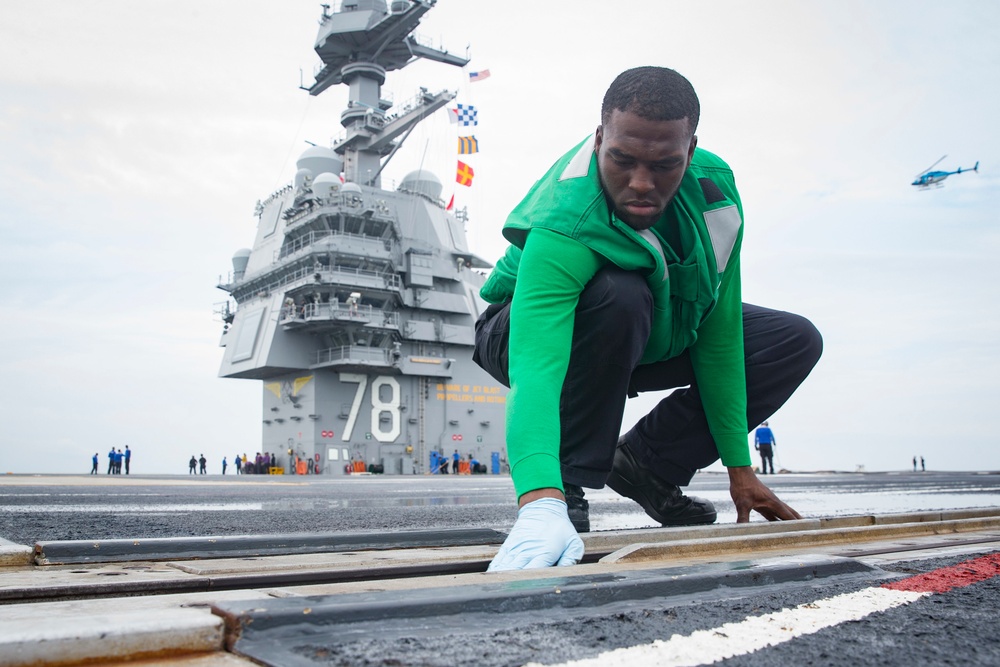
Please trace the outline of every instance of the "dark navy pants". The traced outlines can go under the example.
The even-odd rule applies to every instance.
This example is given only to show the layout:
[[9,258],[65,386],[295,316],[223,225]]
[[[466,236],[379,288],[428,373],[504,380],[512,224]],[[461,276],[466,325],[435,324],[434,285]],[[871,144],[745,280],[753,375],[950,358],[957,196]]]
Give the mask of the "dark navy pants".
[[[612,466],[627,396],[641,392],[675,389],[624,435],[640,464],[654,471],[663,479],[680,487],[688,484],[696,471],[720,458],[709,430],[688,352],[668,361],[638,366],[651,330],[652,296],[641,274],[606,266],[586,285],[577,306],[570,362],[562,389],[560,405],[561,431],[560,455],[564,482],[592,488],[603,488]],[[823,349],[820,333],[805,317],[743,303],[744,343],[748,400],[747,419],[749,429],[757,426],[781,407],[814,367]],[[508,386],[509,303],[490,306],[477,321],[474,360],[498,381]]]

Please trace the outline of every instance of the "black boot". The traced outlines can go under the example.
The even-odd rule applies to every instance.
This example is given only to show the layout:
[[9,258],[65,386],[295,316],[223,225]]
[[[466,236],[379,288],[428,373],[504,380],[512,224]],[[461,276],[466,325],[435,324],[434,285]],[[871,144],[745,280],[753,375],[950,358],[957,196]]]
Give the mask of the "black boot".
[[578,533],[584,533],[589,532],[590,528],[589,515],[589,503],[584,497],[584,490],[580,486],[564,483],[564,491],[568,508],[568,515],[574,527]]
[[717,515],[713,504],[706,499],[685,496],[678,486],[666,482],[650,471],[639,466],[625,441],[620,439],[615,455],[612,471],[607,481],[607,485],[616,492],[639,503],[649,516],[664,526],[685,526],[714,523]]

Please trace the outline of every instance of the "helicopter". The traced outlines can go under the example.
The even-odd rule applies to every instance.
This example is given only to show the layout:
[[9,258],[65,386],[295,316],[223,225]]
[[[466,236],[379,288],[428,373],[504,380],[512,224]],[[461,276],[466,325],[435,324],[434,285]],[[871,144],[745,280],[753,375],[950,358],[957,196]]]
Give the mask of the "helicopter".
[[921,190],[925,190],[932,187],[937,188],[943,187],[942,183],[949,175],[959,174],[970,171],[978,172],[979,161],[977,161],[972,169],[958,167],[957,171],[931,171],[934,167],[948,156],[944,155],[929,167],[921,172],[911,184]]

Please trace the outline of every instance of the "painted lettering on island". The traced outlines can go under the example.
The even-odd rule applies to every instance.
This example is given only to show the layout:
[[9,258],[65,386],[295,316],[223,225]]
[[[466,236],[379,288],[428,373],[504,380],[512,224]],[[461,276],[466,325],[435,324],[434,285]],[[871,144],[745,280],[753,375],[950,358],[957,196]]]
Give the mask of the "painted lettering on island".
[[436,387],[436,399],[452,402],[471,403],[505,404],[507,397],[503,394],[504,388],[500,386],[438,383]]

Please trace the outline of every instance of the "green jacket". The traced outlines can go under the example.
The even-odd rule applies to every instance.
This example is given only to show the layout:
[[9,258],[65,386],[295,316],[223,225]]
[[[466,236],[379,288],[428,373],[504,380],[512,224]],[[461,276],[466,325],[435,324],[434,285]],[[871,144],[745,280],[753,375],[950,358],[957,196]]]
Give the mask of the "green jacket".
[[480,292],[491,304],[512,300],[509,363],[511,390],[507,399],[507,446],[517,496],[538,488],[561,488],[559,398],[569,360],[575,309],[580,293],[596,272],[609,263],[644,274],[654,299],[653,328],[640,364],[670,359],[689,349],[710,429],[725,466],[750,466],[747,432],[739,253],[742,236],[742,208],[731,170],[719,157],[698,148],[677,193],[658,222],[649,230],[635,231],[611,212],[599,180],[592,136],[557,161],[508,217],[502,233],[512,243]]

